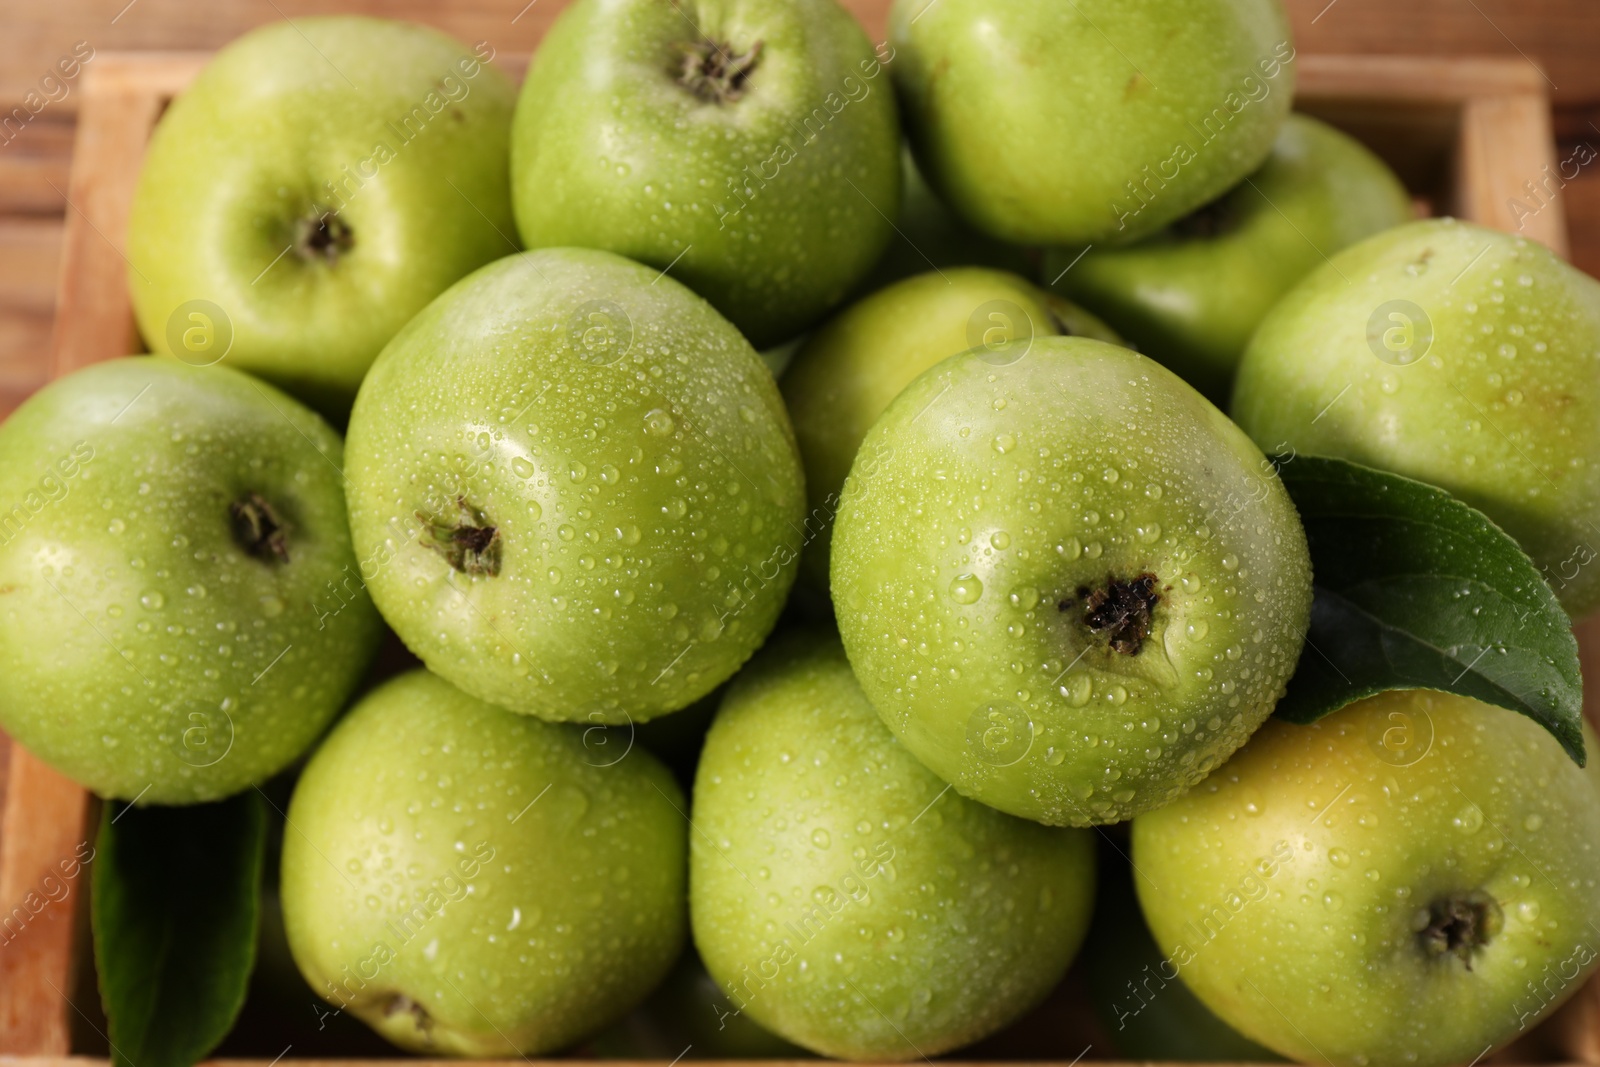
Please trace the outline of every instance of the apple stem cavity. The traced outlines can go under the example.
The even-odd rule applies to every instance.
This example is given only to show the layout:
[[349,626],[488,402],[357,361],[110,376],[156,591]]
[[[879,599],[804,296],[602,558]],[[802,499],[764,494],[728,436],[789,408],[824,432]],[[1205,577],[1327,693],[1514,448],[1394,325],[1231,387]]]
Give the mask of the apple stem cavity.
[[746,52],[734,53],[732,46],[707,39],[686,46],[678,83],[704,101],[721,105],[735,101],[744,95],[750,78],[759,63],[764,43],[758,39]]
[[1083,622],[1092,632],[1105,634],[1112,651],[1129,656],[1138,655],[1150,631],[1153,611],[1162,598],[1155,588],[1159,579],[1153,574],[1145,572],[1129,580],[1109,578],[1103,588],[1079,587],[1076,599],[1063,599],[1057,607],[1062,612],[1069,611],[1081,601],[1084,610]]
[[383,1011],[386,1018],[401,1014],[408,1014],[412,1017],[413,1025],[419,1034],[428,1034],[432,1028],[432,1018],[422,1005],[404,994],[393,994],[385,1005]]
[[300,258],[305,261],[322,261],[331,266],[354,246],[354,235],[349,225],[338,215],[330,209],[318,207],[297,220],[293,245]]
[[453,520],[438,520],[417,511],[417,518],[426,525],[427,545],[446,559],[452,568],[471,577],[498,575],[501,561],[501,541],[497,527],[490,523],[482,511],[468,504],[465,498],[457,498],[458,513]]
[[235,542],[247,553],[261,561],[289,563],[289,555],[286,542],[287,526],[267,501],[257,493],[251,492],[228,506]]
[[1480,890],[1462,896],[1450,896],[1435,900],[1429,906],[1426,923],[1419,932],[1418,937],[1424,952],[1432,958],[1453,956],[1461,960],[1468,972],[1472,971],[1472,956],[1479,949],[1487,945],[1503,924],[1503,916],[1497,902]]

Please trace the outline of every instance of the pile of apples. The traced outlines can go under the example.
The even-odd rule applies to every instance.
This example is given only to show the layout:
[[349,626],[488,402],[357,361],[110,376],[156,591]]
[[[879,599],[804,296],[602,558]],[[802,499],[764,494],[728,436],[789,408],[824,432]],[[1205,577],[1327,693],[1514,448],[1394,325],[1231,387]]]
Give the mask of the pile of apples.
[[[1270,718],[1300,662],[1315,609],[1308,539],[1276,465],[1333,456],[1444,488],[1514,536],[1575,620],[1600,600],[1600,286],[1534,243],[1451,220],[1423,220],[1384,163],[1331,126],[1293,113],[1294,51],[1280,0],[895,0],[889,39],[875,46],[836,0],[575,0],[542,42],[518,96],[492,55],[415,25],[357,17],[308,18],[255,30],[219,53],[160,120],[143,166],[126,243],[132,299],[150,355],[111,360],[50,384],[0,428],[0,726],[35,754],[102,797],[149,805],[209,804],[297,772],[281,857],[281,914],[295,962],[316,994],[407,1050],[458,1055],[531,1055],[574,1047],[649,1001],[715,1035],[862,1061],[923,1059],[994,1035],[1045,1001],[1089,937],[1085,981],[1123,1055],[1266,1056],[1367,1067],[1469,1063],[1543,1019],[1595,970],[1600,933],[1600,781],[1532,719],[1452,692],[1389,689],[1304,726]],[[387,629],[420,664],[367,685]]]

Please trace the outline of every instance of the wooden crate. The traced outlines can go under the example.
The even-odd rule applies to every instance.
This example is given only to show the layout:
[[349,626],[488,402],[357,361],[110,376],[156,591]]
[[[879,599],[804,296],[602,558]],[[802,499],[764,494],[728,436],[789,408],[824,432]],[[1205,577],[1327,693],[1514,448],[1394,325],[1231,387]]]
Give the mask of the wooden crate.
[[[1300,60],[1297,106],[1355,134],[1389,160],[1429,213],[1452,214],[1506,230],[1519,229],[1513,199],[1528,199],[1524,187],[1556,165],[1545,79],[1532,65],[1519,60],[1303,55]],[[135,182],[149,134],[167,102],[187,85],[208,57],[202,53],[101,53],[84,74],[50,363],[53,378],[94,362],[142,350],[131,313],[122,245]],[[75,960],[83,958],[85,874],[64,902],[44,908],[15,940],[0,948],[0,1056],[19,1056],[18,1067],[60,1067],[97,1061],[70,1060]],[[33,892],[60,859],[70,856],[92,834],[92,798],[16,745],[9,745],[9,766],[0,767],[0,916]],[[1563,1063],[1600,1065],[1600,982],[1593,982],[1532,1035],[1489,1059],[1495,1063]],[[1523,220],[1522,232],[1566,255],[1565,221],[1559,199]],[[1579,629],[1586,677],[1600,677],[1599,620]],[[1590,720],[1598,723],[1599,685],[1585,698]],[[527,60],[506,56],[502,64],[517,75]]]

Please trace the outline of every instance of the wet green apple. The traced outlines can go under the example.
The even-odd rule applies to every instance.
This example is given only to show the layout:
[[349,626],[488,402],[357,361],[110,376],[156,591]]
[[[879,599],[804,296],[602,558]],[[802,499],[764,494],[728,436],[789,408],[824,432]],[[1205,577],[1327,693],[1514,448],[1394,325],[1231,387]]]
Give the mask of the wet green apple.
[[786,371],[781,382],[805,468],[808,509],[802,572],[816,589],[826,588],[829,544],[840,493],[859,446],[876,419],[907,384],[941,360],[967,349],[1050,335],[1081,335],[1117,343],[1118,335],[1093,316],[1063,298],[1045,292],[1016,275],[986,268],[954,267],[901,280],[849,306],[810,337]]
[[1224,760],[1267,718],[1294,670],[1310,614],[1310,568],[1304,532],[1273,467],[1237,427],[1168,369],[1127,349],[1080,337],[1039,337],[947,358],[901,392],[864,440],[843,493],[832,545],[831,588],[843,641],[868,697],[909,751],[962,793],[1013,814],[1054,824],[1114,823],[1170,801]]
[[1051,251],[1045,258],[1044,273],[1058,291],[1095,309],[1144,352],[1165,364],[1212,399],[1225,404],[1235,368],[1257,325],[1282,295],[1334,253],[1366,237],[1413,219],[1409,195],[1387,165],[1353,138],[1311,117],[1294,114],[1285,122],[1264,165],[1240,185],[1165,230],[1131,246]]
[[129,288],[141,333],[151,350],[202,365],[220,360],[268,379],[333,416],[344,417],[365,372],[387,341],[434,297],[470,271],[515,249],[507,165],[514,90],[505,75],[487,63],[495,51],[485,42],[472,49],[431,29],[397,21],[361,17],[320,17],[283,21],[249,32],[220,52],[165,112],[151,139],[130,214],[128,236]]
[[465,279],[427,308],[387,347],[362,386],[350,422],[347,471],[353,536],[373,599],[400,637],[429,668],[481,699],[553,720],[637,723],[688,705],[732,675],[772,629],[797,569],[804,501],[800,464],[777,386],[749,343],[703,300],[669,277],[608,252],[568,249],[509,256]]
[[517,224],[527,247],[578,246],[610,250],[670,272],[709,300],[761,349],[789,339],[841,300],[874,264],[889,242],[900,196],[898,120],[885,49],[876,52],[853,17],[834,0],[674,0],[579,0],[564,11],[535,55],[517,107],[512,144],[512,183]]
[[414,670],[373,692],[345,717],[308,763],[290,804],[282,861],[281,895],[285,927],[295,960],[317,994],[408,1050],[438,1054],[511,1057],[557,1050],[626,1013],[668,972],[684,943],[687,807],[669,772],[639,747],[617,762],[588,742],[583,729],[513,714],[468,696],[432,674]]
[[1240,364],[1231,411],[1240,424],[1262,446],[1341,457],[1438,485],[1483,511],[1518,540],[1542,571],[1568,613],[1578,619],[1600,606],[1600,567],[1588,566],[1600,553],[1600,304],[1600,283],[1566,264],[1542,245],[1463,222],[1429,219],[1379,234],[1341,253],[1308,276],[1268,314]]
[[1043,999],[1065,972],[1087,929],[1094,879],[1093,846],[1085,831],[1050,828],[1008,816],[955,794],[892,737],[868,702],[833,635],[805,634],[777,642],[735,681],[708,736],[696,778],[693,840],[690,849],[690,902],[695,944],[734,1008],[791,1041],[831,1057],[898,1062],[938,1054],[996,1031]]
[[320,417],[276,389],[227,368],[196,368],[153,358],[125,358],[94,365],[39,390],[0,429],[0,726],[39,758],[103,797],[180,805],[218,799],[259,784],[300,756],[324,730],[360,681],[380,636],[378,615],[360,591],[340,475],[342,442]]
[[1139,816],[1132,826],[1139,897],[1158,943],[1183,981],[1215,1012],[1238,1030],[1297,1061],[1371,1067],[1467,1064],[1526,1031],[1579,988],[1600,958],[1600,769],[1580,770],[1541,726],[1510,711],[1442,693],[1401,690],[1361,701],[1306,727],[1272,721],[1209,779],[1167,807]]
[[1225,192],[1264,162],[1293,97],[1295,53],[1282,0],[1078,0],[1065,4],[1020,0],[895,0],[890,13],[890,38],[895,50],[894,76],[904,106],[907,131],[922,171],[959,216],[982,231],[1017,244],[1056,245],[1130,241],[1157,231]]

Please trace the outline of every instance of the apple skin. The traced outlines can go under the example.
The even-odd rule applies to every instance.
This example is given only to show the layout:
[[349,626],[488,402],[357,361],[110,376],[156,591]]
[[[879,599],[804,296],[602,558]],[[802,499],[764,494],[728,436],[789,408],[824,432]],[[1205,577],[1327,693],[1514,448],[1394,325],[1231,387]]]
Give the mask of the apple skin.
[[938,1054],[997,1031],[1044,998],[1062,976],[1086,933],[1093,895],[1094,849],[1085,831],[1042,827],[956,796],[895,740],[877,717],[833,635],[796,634],[774,643],[732,686],[707,739],[695,783],[695,833],[690,843],[690,903],[695,942],[708,969],[734,1006],[777,1034],[829,1057],[898,1062]]
[[[320,417],[277,390],[226,368],[196,368],[153,358],[124,358],[93,365],[37,391],[0,429],[0,585],[0,726],[38,758],[103,797],[172,805],[218,800],[262,782],[300,756],[324,730],[358,684],[379,640],[380,623],[369,599],[348,592],[354,566],[340,475],[341,441]],[[279,524],[286,561],[242,533],[230,509],[255,495]]]
[[1304,532],[1274,469],[1237,427],[1168,369],[1127,349],[1084,338],[1044,337],[949,358],[917,379],[898,396],[866,437],[845,487],[832,543],[831,590],[843,641],[868,697],[908,750],[963,794],[1013,814],[1059,826],[1117,822],[1172,800],[1226,758],[1267,718],[1294,670],[1310,614],[1310,566]]
[[826,589],[832,522],[851,463],[873,423],[907,384],[943,359],[976,346],[1039,336],[1070,334],[1121,343],[1116,333],[1088,312],[1012,274],[984,268],[954,267],[918,275],[888,286],[846,308],[810,337],[787,369],[781,383],[805,468],[808,503],[806,550],[802,558],[802,574],[815,589]]
[[347,1008],[392,1042],[412,1051],[478,1056],[530,1055],[561,1048],[626,1013],[666,975],[685,941],[686,804],[669,771],[640,748],[618,762],[595,757],[580,728],[515,715],[468,696],[426,671],[413,671],[371,692],[344,718],[307,764],[290,805],[282,862],[281,896],[290,949],[307,981],[328,1003]]
[[[383,353],[364,382],[351,416],[347,467],[352,533],[374,601],[404,642],[429,668],[480,699],[556,721],[641,722],[688,705],[723,682],[755,651],[775,623],[797,569],[804,501],[801,467],[776,383],[747,341],[705,302],[673,279],[608,252],[558,248],[508,257],[463,280],[411,322]],[[468,530],[493,531],[496,565],[453,557],[448,547]]]
[[[759,348],[766,349],[797,334],[845,297],[885,250],[900,203],[899,130],[892,83],[858,23],[834,0],[743,0],[715,4],[692,0],[578,0],[562,13],[534,57],[517,106],[512,143],[512,186],[518,228],[528,248],[570,245],[606,249],[671,272],[718,308]],[[679,79],[687,64],[701,54],[741,57],[760,46],[746,80],[725,100],[703,98]]]
[[893,69],[910,140],[923,174],[957,214],[984,233],[1018,244],[1064,245],[1131,241],[1159,230],[1230,189],[1264,161],[1293,98],[1294,56],[1288,19],[1280,0],[1077,0],[1069,5],[1018,0],[895,0],[890,12],[890,37],[897,54]]
[[[1271,721],[1236,756],[1185,797],[1134,820],[1132,861],[1145,876],[1135,883],[1152,930],[1182,980],[1217,1014],[1246,1035],[1298,1061],[1377,1067],[1466,1063],[1517,1036],[1577,989],[1595,968],[1600,902],[1600,768],[1579,769],[1539,725],[1513,712],[1447,694],[1400,690],[1355,703],[1307,727]],[[1436,902],[1482,894],[1492,918],[1489,940],[1465,959],[1423,947]]]
[[1052,288],[1096,310],[1146,354],[1156,358],[1217,403],[1226,403],[1235,368],[1256,327],[1283,294],[1332,254],[1375,233],[1412,220],[1410,196],[1388,166],[1353,138],[1309,116],[1289,115],[1265,164],[1247,180],[1188,218],[1133,246],[1083,249],[1054,250],[1045,256],[1044,278],[1059,279]]
[[[1600,606],[1600,568],[1585,565],[1600,554],[1600,309],[1600,284],[1537,243],[1454,220],[1425,220],[1382,233],[1340,253],[1289,292],[1262,323],[1239,367],[1231,413],[1262,447],[1340,457],[1440,486],[1488,515],[1516,539],[1542,570],[1569,615],[1578,620]],[[1409,302],[1411,327],[1393,317],[1392,301]]]
[[[508,168],[514,89],[503,73],[483,62],[493,49],[474,51],[434,30],[398,21],[360,17],[313,17],[258,28],[225,47],[166,111],[152,136],[131,209],[128,234],[129,288],[140,331],[151,350],[205,363],[223,355],[211,346],[173,353],[173,341],[190,322],[222,332],[215,309],[232,325],[228,364],[264,377],[337,419],[346,414],[362,377],[383,346],[411,317],[456,280],[495,258],[515,251]],[[351,244],[332,257],[311,246],[342,226]],[[216,305],[196,320],[182,308],[197,299]],[[327,211],[335,212],[319,231],[317,221]]]

